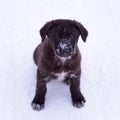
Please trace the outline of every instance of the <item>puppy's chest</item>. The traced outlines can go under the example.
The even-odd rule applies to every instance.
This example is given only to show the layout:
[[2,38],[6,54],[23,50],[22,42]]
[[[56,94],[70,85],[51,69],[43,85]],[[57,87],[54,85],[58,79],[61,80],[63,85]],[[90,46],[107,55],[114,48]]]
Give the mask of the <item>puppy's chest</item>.
[[70,71],[71,71],[69,66],[67,65],[69,64],[63,63],[59,64],[56,64],[56,65],[53,70],[50,74],[51,77],[52,75],[52,79],[54,79],[60,81],[64,80],[65,79],[69,76]]
[[57,74],[53,73],[52,74],[56,77],[53,79],[60,81],[62,81],[67,78],[68,74],[68,72],[61,71],[63,72],[59,73],[55,73]]
[[60,59],[60,60],[57,61],[57,59],[54,65],[56,66],[53,66],[53,72],[58,73],[66,73],[71,70],[71,64],[70,60],[68,60],[64,61]]

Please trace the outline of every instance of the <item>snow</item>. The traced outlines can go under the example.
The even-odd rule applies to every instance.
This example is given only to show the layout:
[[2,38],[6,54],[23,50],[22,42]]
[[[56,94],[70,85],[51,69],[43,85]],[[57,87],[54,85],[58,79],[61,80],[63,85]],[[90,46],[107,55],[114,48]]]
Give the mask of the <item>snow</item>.
[[[103,120],[120,120],[120,54],[120,13],[119,15],[120,7],[119,8],[120,3],[119,0],[62,0],[59,1],[55,0],[22,0],[18,1],[14,0],[2,0],[0,3],[0,90],[0,120],[35,120],[39,119],[48,120]],[[32,59],[32,55],[34,50],[36,46],[40,43],[41,39],[39,35],[39,30],[47,21],[58,18],[62,18],[74,19],[81,22],[87,28],[89,32],[89,36],[84,44],[80,37],[78,45],[82,54],[82,67],[81,86],[81,90],[87,101],[84,107],[80,109],[78,109],[72,106],[69,89],[69,87],[63,84],[58,81],[52,81],[47,85],[48,89],[46,100],[45,109],[39,112],[33,111],[31,107],[31,102],[33,98],[35,93],[36,77],[36,67]]]
[[64,43],[60,43],[60,48],[63,49],[68,48],[68,45]]

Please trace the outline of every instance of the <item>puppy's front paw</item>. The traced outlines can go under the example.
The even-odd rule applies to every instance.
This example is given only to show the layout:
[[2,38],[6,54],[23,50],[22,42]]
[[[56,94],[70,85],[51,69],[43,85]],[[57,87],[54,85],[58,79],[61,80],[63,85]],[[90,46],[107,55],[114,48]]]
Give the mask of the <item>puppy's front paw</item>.
[[82,96],[78,97],[78,98],[73,100],[72,103],[73,101],[73,106],[78,107],[76,108],[80,108],[84,106],[86,101],[85,102],[85,98]]
[[44,104],[41,104],[32,102],[32,104],[31,105],[33,110],[39,111],[43,109],[44,108]]
[[41,99],[41,100],[35,96],[31,104],[33,110],[39,111],[43,109],[44,107],[44,100]]

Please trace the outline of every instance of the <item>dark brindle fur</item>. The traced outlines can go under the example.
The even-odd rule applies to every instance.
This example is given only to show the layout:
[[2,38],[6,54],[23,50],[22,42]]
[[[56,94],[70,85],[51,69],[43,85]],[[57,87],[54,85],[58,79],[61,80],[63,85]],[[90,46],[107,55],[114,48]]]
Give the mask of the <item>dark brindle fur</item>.
[[45,101],[45,97],[47,90],[46,86],[46,82],[52,79],[56,79],[57,78],[56,74],[58,73],[65,72],[66,74],[64,80],[68,85],[69,82],[70,86],[70,89],[73,105],[79,108],[83,106],[85,102],[85,100],[81,92],[80,91],[80,86],[79,88],[80,83],[81,67],[81,55],[79,50],[77,46],[78,39],[80,35],[85,43],[86,39],[86,38],[88,34],[87,30],[84,28],[82,24],[76,21],[68,20],[54,20],[49,22],[44,25],[40,32],[42,38],[42,42],[36,49],[34,53],[34,59],[35,63],[38,67],[37,72],[37,78],[36,93],[34,98],[32,102],[32,105],[33,109],[38,110],[44,108]]

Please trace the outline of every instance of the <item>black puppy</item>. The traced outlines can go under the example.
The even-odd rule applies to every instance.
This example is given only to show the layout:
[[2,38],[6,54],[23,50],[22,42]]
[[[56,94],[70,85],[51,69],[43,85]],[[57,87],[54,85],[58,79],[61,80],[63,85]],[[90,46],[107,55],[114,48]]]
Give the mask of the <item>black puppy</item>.
[[85,42],[88,34],[87,30],[84,28],[82,24],[76,21],[69,20],[65,20],[59,19],[61,20],[54,20],[49,22],[44,25],[40,32],[42,38],[42,42],[36,49],[34,53],[34,59],[35,63],[38,67],[37,72],[37,78],[36,93],[34,98],[32,102],[32,108],[36,110],[40,110],[45,107],[44,106],[45,102],[45,97],[47,90],[46,86],[46,82],[52,79],[64,80],[68,85],[69,82],[70,86],[70,89],[73,105],[79,108],[83,106],[85,102],[85,100],[81,92],[80,91],[80,86],[79,88],[80,83],[81,67],[81,55],[77,45],[78,40],[80,35],[81,35],[83,41]]

